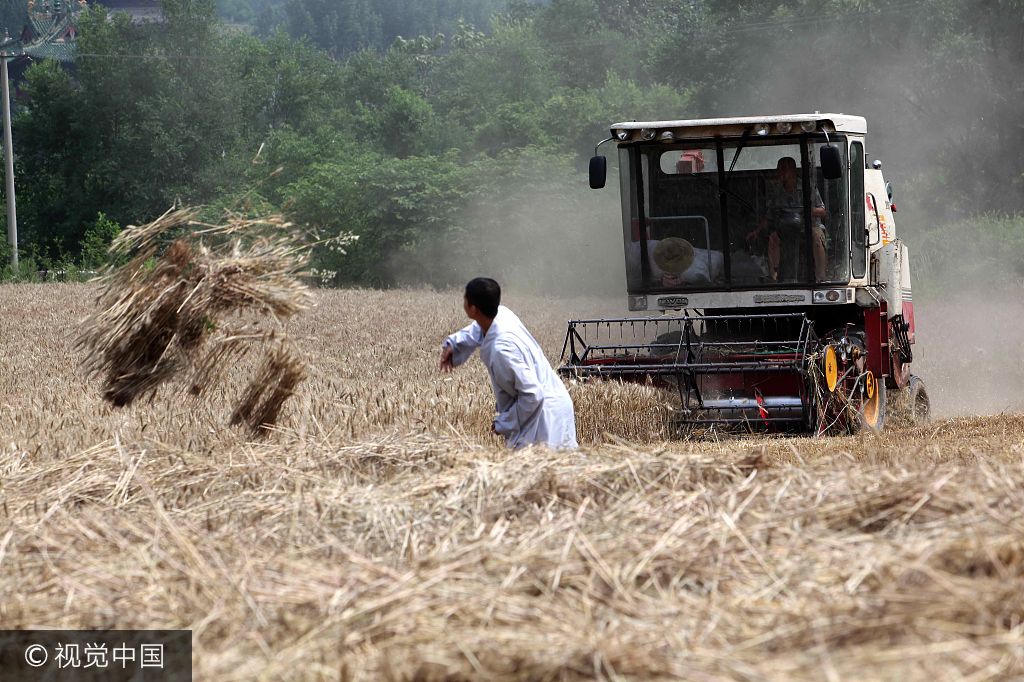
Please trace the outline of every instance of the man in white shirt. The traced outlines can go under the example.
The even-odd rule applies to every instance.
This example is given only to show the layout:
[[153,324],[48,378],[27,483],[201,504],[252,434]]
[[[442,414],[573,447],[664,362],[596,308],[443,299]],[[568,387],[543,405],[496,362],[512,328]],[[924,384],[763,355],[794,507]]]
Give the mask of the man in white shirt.
[[442,346],[439,368],[447,373],[467,361],[477,347],[490,376],[496,399],[497,415],[492,426],[494,433],[504,436],[507,446],[517,449],[532,444],[541,444],[560,449],[576,449],[577,445],[573,403],[563,383],[551,367],[536,341],[514,313],[500,304],[500,286],[492,278],[477,278],[467,283],[464,299],[464,310],[473,323],[446,338]]

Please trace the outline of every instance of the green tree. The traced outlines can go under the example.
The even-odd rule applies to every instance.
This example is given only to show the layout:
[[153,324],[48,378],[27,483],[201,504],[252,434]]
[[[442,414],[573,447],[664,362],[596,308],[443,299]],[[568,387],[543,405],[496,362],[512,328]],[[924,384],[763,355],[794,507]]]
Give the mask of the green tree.
[[554,57],[562,84],[575,88],[585,88],[601,84],[609,71],[628,77],[637,73],[639,62],[637,51],[639,42],[610,27],[596,0],[555,0],[550,6],[540,13],[533,23],[540,41]]
[[455,128],[464,132],[456,145],[463,148],[482,149],[492,153],[526,144],[542,144],[547,140],[535,138],[537,131],[536,112],[558,87],[558,78],[552,62],[552,55],[545,49],[530,22],[503,22],[496,22],[493,34],[487,38],[472,33],[468,25],[464,30],[465,36],[459,45],[434,63],[427,77],[426,86],[433,95],[436,110]]
[[118,224],[138,223],[154,217],[176,202],[207,203],[240,190],[259,148],[272,130],[288,126],[306,132],[325,125],[346,126],[340,101],[341,67],[321,53],[278,34],[265,42],[252,37],[219,31],[210,1],[166,0],[166,23],[136,26],[123,13],[108,17],[100,6],[82,12],[78,48],[85,57],[79,60],[74,79],[50,61],[29,68],[26,82],[27,104],[17,121],[19,207],[22,213],[23,238],[57,259],[77,252],[86,229],[102,211]]
[[79,265],[83,270],[99,270],[110,262],[108,250],[112,241],[121,231],[120,226],[101,212],[97,216],[95,222],[86,230],[81,242]]
[[[340,263],[334,252],[320,253],[315,264],[317,268],[338,271],[338,282],[357,282],[376,285],[392,285],[401,281],[431,281],[444,276],[440,273],[430,274],[434,264],[429,261],[405,261],[406,269],[400,272],[396,267],[405,254],[415,252],[424,244],[440,238],[447,238],[460,230],[459,213],[469,193],[471,170],[451,154],[441,157],[386,158],[370,152],[354,152],[342,160],[314,164],[299,180],[281,189],[288,200],[289,216],[316,229],[326,238],[350,231],[360,237]],[[417,270],[409,270],[414,262]]]
[[307,38],[336,58],[348,53],[381,45],[383,41],[382,16],[373,8],[374,0],[288,0],[285,9],[288,30],[295,38]]
[[159,214],[175,201],[279,210],[329,236],[355,232],[362,236],[344,255],[327,249],[317,254],[319,268],[338,272],[338,281],[385,285],[407,282],[456,283],[470,267],[505,273],[528,272],[531,282],[564,287],[574,269],[558,265],[605,257],[589,249],[597,232],[565,228],[583,222],[618,240],[613,193],[589,193],[582,172],[593,147],[613,121],[827,110],[863,114],[870,121],[869,155],[885,152],[887,178],[897,185],[901,228],[979,214],[1024,212],[1024,130],[1017,121],[1024,102],[1017,66],[1024,61],[1024,0],[936,0],[922,13],[919,5],[879,0],[782,0],[736,3],[731,0],[422,0],[236,0],[219,4],[222,16],[254,17],[258,36],[223,29],[209,0],[166,0],[166,23],[139,25],[92,7],[80,19],[79,58],[70,74],[50,62],[29,68],[15,131],[23,245],[42,262],[92,257],[98,213],[117,224],[137,223]]
[[365,49],[384,50],[393,44],[396,38],[452,32],[459,21],[486,27],[492,15],[505,8],[505,0],[418,0],[414,3],[403,0],[287,0],[284,9],[284,24],[294,38],[307,38],[334,57],[341,58]]
[[0,0],[0,26],[6,29],[9,35],[16,37],[20,34],[28,19],[27,3],[21,0]]
[[84,103],[82,94],[56,62],[45,61],[30,68],[24,90],[28,97],[28,104],[14,121],[14,133],[18,146],[16,171],[20,242],[54,254],[69,250],[79,240],[78,226],[89,215],[90,207],[98,203],[91,195],[91,188],[83,183],[89,162],[82,155],[94,130],[85,126],[80,114]]

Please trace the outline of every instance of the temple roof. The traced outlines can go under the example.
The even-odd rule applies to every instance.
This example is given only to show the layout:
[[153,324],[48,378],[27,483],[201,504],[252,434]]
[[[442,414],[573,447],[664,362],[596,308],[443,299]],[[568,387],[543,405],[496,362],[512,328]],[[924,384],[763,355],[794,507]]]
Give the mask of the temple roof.
[[73,61],[77,33],[75,4],[55,0],[51,2],[41,2],[42,11],[29,11],[29,19],[20,36],[21,47],[25,54],[38,58],[49,58],[64,62]]
[[[49,58],[64,62],[73,61],[75,56],[78,11],[86,5],[85,0],[30,0],[28,21],[23,29],[19,40],[8,47],[17,54],[19,46],[22,53],[35,58]],[[105,7],[112,13],[126,12],[134,23],[164,20],[160,0],[91,0]]]
[[56,60],[62,62],[70,62],[74,60],[76,47],[75,42],[68,42],[64,43],[44,43],[29,45],[24,48],[24,52],[34,58],[43,59],[47,58]]

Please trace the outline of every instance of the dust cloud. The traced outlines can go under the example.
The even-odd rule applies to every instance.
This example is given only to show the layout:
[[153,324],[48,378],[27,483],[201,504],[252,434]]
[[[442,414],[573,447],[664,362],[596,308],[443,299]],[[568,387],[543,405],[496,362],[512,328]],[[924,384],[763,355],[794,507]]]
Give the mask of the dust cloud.
[[[889,22],[897,27],[868,40],[862,26],[852,26],[845,20],[815,21],[756,37],[763,49],[743,67],[754,88],[719,89],[694,111],[664,111],[657,119],[839,111],[868,119],[867,159],[881,159],[885,178],[895,186],[896,232],[909,245],[914,283],[917,324],[914,371],[926,381],[936,416],[987,414],[1024,410],[1024,367],[1017,349],[1024,334],[1021,272],[974,247],[961,256],[986,260],[987,277],[984,285],[968,275],[969,267],[956,273],[925,265],[972,235],[952,232],[955,221],[960,231],[971,213],[992,211],[992,205],[970,203],[971,189],[984,185],[988,196],[1002,196],[1012,211],[1021,211],[1021,188],[1013,186],[1012,159],[1020,149],[988,144],[982,150],[964,142],[982,126],[993,125],[991,89],[1004,78],[1001,55],[979,55],[970,79],[936,100],[937,82],[959,76],[936,65],[933,37],[911,29],[925,3],[893,3],[891,8],[863,21]],[[625,289],[620,213],[615,168],[610,167],[608,187],[598,192],[587,189],[585,178],[578,174],[577,190],[569,188],[572,178],[561,177],[559,193],[546,191],[542,181],[507,187],[501,197],[479,202],[465,218],[473,229],[459,249],[443,246],[425,257],[433,267],[447,270],[454,285],[476,275],[492,275],[508,289],[566,298],[584,295],[605,297],[624,313]],[[961,171],[967,201],[937,189],[950,186],[947,173]],[[950,167],[950,157],[962,161]]]
[[[399,283],[407,275],[417,276],[417,268],[429,268],[431,281],[443,281],[454,287],[459,287],[474,276],[487,276],[498,280],[504,289],[536,295],[566,298],[595,295],[610,297],[625,307],[625,272],[621,218],[617,188],[617,169],[609,169],[609,186],[601,191],[592,191],[573,168],[538,168],[537,177],[504,186],[499,195],[479,199],[468,207],[460,221],[468,227],[456,237],[430,246],[414,255],[415,267],[410,265],[409,258],[397,258],[389,265]],[[529,158],[519,163],[530,164]]]
[[[552,295],[575,296],[597,294],[612,295],[625,304],[625,271],[621,221],[617,194],[592,192],[584,186],[581,191],[588,193],[569,206],[547,198],[529,203],[529,194],[524,195],[524,204],[497,224],[491,224],[480,235],[481,248],[475,253],[477,270],[491,272],[514,288]],[[477,211],[487,211],[487,206],[479,206]]]
[[936,299],[916,304],[917,334],[912,371],[923,379],[930,395],[934,415],[938,417],[984,415],[1024,411],[1024,367],[1020,347],[1024,332],[1024,305],[1019,292],[1001,291],[983,295],[979,292],[958,294],[946,299]]

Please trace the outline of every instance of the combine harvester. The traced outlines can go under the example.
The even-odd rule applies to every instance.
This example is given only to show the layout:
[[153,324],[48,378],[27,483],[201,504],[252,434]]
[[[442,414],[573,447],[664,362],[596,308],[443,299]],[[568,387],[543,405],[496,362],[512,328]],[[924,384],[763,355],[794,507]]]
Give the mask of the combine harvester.
[[[720,425],[821,434],[884,428],[888,403],[901,405],[914,423],[928,420],[929,402],[923,382],[911,372],[915,331],[907,247],[895,235],[891,187],[884,182],[880,162],[865,163],[866,120],[860,116],[816,114],[613,124],[608,142],[617,142],[629,310],[637,317],[570,321],[562,354],[562,375],[647,382],[679,392],[681,426]],[[608,159],[597,155],[590,162],[590,186],[596,190],[605,186]]]

